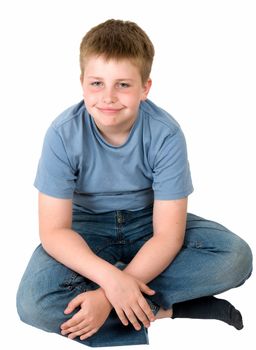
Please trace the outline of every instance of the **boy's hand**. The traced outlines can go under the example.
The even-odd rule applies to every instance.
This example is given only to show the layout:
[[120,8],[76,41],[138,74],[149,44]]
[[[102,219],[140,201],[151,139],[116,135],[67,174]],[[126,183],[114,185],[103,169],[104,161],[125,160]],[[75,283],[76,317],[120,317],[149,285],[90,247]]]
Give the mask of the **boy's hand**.
[[76,308],[80,306],[80,310],[70,319],[61,325],[61,335],[68,335],[68,338],[73,339],[79,336],[81,340],[87,339],[98,331],[108,317],[112,307],[106,297],[103,290],[100,288],[94,291],[90,291],[80,294],[72,300],[68,305],[64,312],[65,314],[69,314]]
[[136,330],[140,330],[141,328],[139,321],[141,321],[145,327],[150,327],[150,321],[154,321],[155,317],[142,293],[142,292],[149,295],[154,295],[155,291],[149,288],[147,285],[128,274],[123,271],[119,271],[117,275],[113,276],[114,278],[108,281],[108,285],[104,288],[105,293],[108,299],[114,308],[119,318],[124,325],[128,325],[128,320],[131,322]]

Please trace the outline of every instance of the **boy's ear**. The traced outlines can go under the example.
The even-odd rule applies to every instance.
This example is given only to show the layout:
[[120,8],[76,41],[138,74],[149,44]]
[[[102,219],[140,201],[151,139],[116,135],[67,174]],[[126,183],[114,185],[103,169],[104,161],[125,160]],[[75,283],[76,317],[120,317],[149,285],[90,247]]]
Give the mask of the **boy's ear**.
[[147,83],[144,83],[142,95],[141,101],[142,99],[143,101],[147,99],[147,96],[149,92],[152,85],[152,80],[150,78],[145,82]]
[[82,75],[81,73],[80,78],[81,85],[83,85],[83,73]]

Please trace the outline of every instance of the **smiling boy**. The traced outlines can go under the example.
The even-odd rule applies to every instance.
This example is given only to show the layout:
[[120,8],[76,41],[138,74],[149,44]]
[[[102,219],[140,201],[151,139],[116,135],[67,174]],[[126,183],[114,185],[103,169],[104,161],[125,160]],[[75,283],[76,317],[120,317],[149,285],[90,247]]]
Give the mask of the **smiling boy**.
[[25,322],[39,328],[64,335],[90,346],[104,346],[142,344],[148,342],[147,329],[152,321],[165,317],[183,317],[221,320],[240,330],[243,326],[241,314],[227,301],[212,296],[240,285],[249,277],[252,267],[252,254],[246,242],[219,224],[187,213],[187,198],[193,190],[184,135],[178,123],[166,112],[147,99],[151,84],[150,74],[154,53],[153,45],[143,30],[134,23],[116,20],[109,20],[91,29],[83,39],[80,49],[81,80],[84,100],[66,110],[55,120],[47,131],[35,182],[39,192],[39,225],[41,244],[35,251],[20,284],[17,296],[17,306],[20,317]]
[[81,81],[83,89],[84,101],[87,107],[88,113],[93,116],[94,121],[99,130],[106,141],[113,145],[119,146],[124,144],[137,117],[140,101],[145,100],[150,89],[151,83],[150,79],[142,83],[142,78],[136,65],[132,64],[128,59],[117,60],[113,59],[107,61],[103,56],[93,56],[87,60],[84,68],[84,72],[81,77]]

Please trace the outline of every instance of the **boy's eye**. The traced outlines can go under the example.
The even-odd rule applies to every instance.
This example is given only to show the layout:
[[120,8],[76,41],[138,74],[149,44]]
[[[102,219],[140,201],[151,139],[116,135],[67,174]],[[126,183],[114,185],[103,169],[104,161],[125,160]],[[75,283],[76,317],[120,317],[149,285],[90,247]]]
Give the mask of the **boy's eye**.
[[127,88],[131,86],[127,83],[121,82],[119,84],[118,82],[118,87],[123,88]]
[[95,87],[99,87],[103,86],[103,83],[99,81],[95,81],[90,84]]

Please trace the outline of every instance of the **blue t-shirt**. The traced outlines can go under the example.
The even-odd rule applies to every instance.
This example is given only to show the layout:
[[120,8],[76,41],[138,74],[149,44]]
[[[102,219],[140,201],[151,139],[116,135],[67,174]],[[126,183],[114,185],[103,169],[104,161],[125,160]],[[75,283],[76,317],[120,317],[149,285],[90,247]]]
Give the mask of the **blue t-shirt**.
[[69,108],[53,121],[46,134],[34,185],[41,192],[50,196],[66,199],[72,199],[74,208],[90,213],[99,213],[117,210],[139,210],[152,204],[154,199],[163,200],[171,200],[187,197],[193,190],[184,135],[178,123],[166,112],[148,100],[141,102],[137,118],[125,143],[120,146],[113,146],[106,141],[99,131],[92,117],[87,111],[83,101]]

